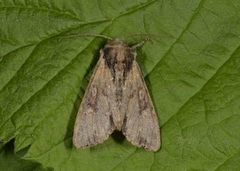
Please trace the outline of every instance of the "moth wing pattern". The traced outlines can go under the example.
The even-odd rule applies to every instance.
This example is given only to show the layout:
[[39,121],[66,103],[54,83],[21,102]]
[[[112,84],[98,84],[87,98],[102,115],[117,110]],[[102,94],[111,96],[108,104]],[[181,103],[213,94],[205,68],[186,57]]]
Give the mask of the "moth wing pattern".
[[157,151],[160,147],[160,130],[156,113],[148,91],[141,72],[139,67],[135,59],[133,63],[132,69],[129,73],[126,82],[126,86],[124,96],[128,96],[126,99],[127,108],[126,110],[126,114],[123,125],[122,130],[123,133],[126,137],[128,141],[135,145],[139,147],[143,147],[150,151]]
[[101,143],[106,140],[115,128],[112,118],[110,110],[110,100],[105,93],[103,88],[109,86],[109,82],[104,81],[113,79],[112,78],[111,74],[106,67],[104,63],[103,55],[101,55],[97,65],[91,78],[81,103],[76,119],[74,129],[73,139],[73,143],[76,148],[82,148],[92,146]]

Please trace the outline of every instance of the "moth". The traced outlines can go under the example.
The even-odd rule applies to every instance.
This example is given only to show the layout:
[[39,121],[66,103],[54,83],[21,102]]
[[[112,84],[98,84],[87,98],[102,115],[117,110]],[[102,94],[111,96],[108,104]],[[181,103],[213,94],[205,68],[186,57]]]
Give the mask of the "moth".
[[93,146],[103,142],[116,130],[122,131],[123,135],[134,145],[139,147],[143,147],[147,150],[152,151],[157,151],[160,147],[160,130],[156,113],[139,66],[136,61],[136,48],[138,45],[130,47],[127,43],[118,39],[112,39],[100,51],[100,57],[92,75],[88,86],[86,90],[79,108],[75,123],[73,137],[73,143],[76,148],[83,148]]

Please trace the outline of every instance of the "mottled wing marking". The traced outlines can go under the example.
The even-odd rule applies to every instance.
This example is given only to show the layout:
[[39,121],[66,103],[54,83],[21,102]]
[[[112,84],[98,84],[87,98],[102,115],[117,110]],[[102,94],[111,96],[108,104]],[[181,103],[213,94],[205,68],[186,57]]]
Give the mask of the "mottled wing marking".
[[90,81],[88,88],[87,88],[79,109],[76,119],[74,130],[73,141],[74,144],[77,148],[81,148],[95,145],[101,143],[108,138],[115,128],[112,117],[112,114],[110,108],[110,100],[108,96],[105,91],[108,86],[112,86],[111,83],[104,81],[107,80],[111,80],[112,78],[111,73],[104,63],[104,60],[101,54],[101,56]]
[[100,58],[86,91],[79,109],[74,128],[73,143],[78,148],[92,146],[101,143],[108,138],[114,129],[121,130],[128,140],[133,144],[139,147],[143,147],[148,150],[157,151],[160,147],[160,131],[158,123],[158,119],[153,105],[139,67],[135,59],[135,49],[130,47],[124,42],[117,39],[109,41],[101,52]]
[[122,129],[123,133],[130,142],[135,145],[139,147],[143,147],[148,150],[157,151],[160,147],[160,129],[158,123],[158,119],[146,86],[140,70],[138,65],[135,60],[133,63],[132,69],[129,73],[127,79],[125,83],[125,88],[123,96],[125,97],[126,110],[126,114],[123,125]]

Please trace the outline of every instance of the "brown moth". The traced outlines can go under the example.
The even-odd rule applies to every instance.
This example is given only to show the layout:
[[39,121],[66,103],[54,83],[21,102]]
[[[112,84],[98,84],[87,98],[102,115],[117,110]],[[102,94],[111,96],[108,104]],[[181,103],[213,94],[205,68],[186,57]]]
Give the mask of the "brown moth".
[[110,40],[100,52],[100,58],[92,76],[83,98],[76,118],[73,139],[73,144],[78,148],[82,148],[96,145],[105,141],[114,130],[122,131],[128,141],[139,147],[143,147],[148,150],[153,151],[157,151],[160,147],[160,129],[158,123],[158,119],[152,102],[139,67],[136,61],[136,46],[131,47],[124,42],[117,39]]

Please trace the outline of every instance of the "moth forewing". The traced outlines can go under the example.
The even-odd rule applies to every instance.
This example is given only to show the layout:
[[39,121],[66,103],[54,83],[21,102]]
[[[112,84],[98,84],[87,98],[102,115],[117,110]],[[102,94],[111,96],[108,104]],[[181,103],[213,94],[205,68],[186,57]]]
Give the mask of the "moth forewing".
[[[143,76],[138,65],[135,60],[133,63],[132,69],[129,74],[126,82],[126,86],[130,86],[132,90],[130,94],[131,98],[129,98],[128,105],[125,122],[122,129],[123,133],[130,142],[135,145],[139,147],[143,147],[151,151],[157,151],[160,147],[160,130],[156,113],[147,88],[143,78]],[[130,93],[126,92],[126,95]]]
[[117,39],[114,39],[107,43],[101,52],[100,58],[91,79],[81,103],[77,116],[74,129],[73,142],[77,148],[81,148],[95,145],[102,142],[107,139],[110,134],[116,129],[121,130],[128,140],[133,144],[137,146],[146,148],[147,150],[156,151],[160,148],[160,133],[157,116],[155,110],[139,67],[135,59],[135,49],[131,48],[125,43]]
[[109,105],[108,101],[111,100],[103,93],[105,92],[101,89],[107,84],[106,80],[112,79],[110,72],[106,68],[102,52],[96,67],[91,78],[79,108],[74,127],[73,142],[76,148],[82,148],[92,146],[101,143],[108,138],[115,128],[112,122],[111,115],[109,111]]

